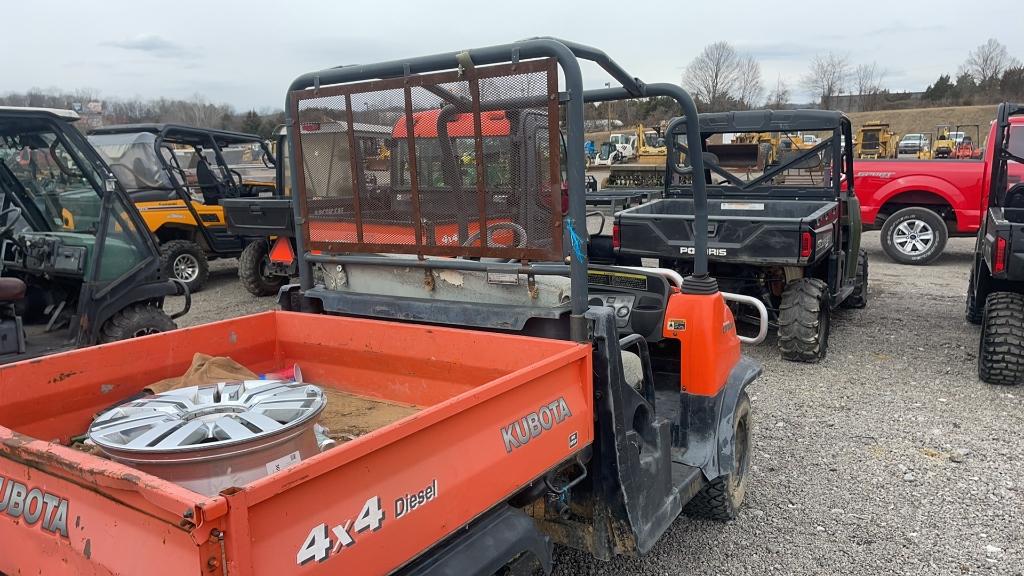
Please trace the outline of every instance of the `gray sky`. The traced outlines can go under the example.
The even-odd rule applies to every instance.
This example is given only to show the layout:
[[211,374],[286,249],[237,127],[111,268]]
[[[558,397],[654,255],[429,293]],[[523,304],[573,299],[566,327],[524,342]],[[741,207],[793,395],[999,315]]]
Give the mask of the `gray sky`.
[[[1000,0],[946,1],[897,0],[848,2],[681,1],[559,2],[555,0],[514,0],[510,2],[450,2],[446,0],[373,2],[203,1],[144,2],[120,0],[85,3],[60,1],[4,3],[4,61],[0,93],[38,88],[93,89],[105,97],[188,97],[199,93],[211,101],[228,103],[240,109],[282,106],[288,83],[299,74],[330,66],[363,63],[494,44],[540,35],[551,35],[597,46],[642,80],[679,82],[684,66],[708,43],[724,39],[759,58],[767,92],[780,75],[794,91],[794,100],[806,100],[797,84],[813,54],[830,50],[849,55],[853,64],[876,62],[888,72],[885,83],[892,90],[922,90],[941,73],[954,74],[969,50],[993,36],[1008,47],[1011,54],[1024,61],[1024,35],[1020,34],[1021,18],[1013,2]],[[590,86],[602,85],[607,78],[585,68],[585,82]]]

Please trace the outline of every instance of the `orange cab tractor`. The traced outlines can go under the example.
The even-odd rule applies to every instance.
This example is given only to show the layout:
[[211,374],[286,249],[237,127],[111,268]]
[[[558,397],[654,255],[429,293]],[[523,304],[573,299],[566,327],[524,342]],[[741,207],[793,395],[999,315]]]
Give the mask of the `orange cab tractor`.
[[266,143],[256,135],[171,124],[138,124],[101,127],[90,131],[89,139],[105,158],[126,188],[149,229],[159,240],[165,273],[170,277],[182,281],[194,292],[202,288],[208,277],[208,261],[220,258],[240,258],[239,266],[249,263],[256,270],[265,253],[246,256],[247,239],[228,231],[221,201],[227,198],[275,196],[275,158]]
[[[580,549],[600,559],[648,553],[682,513],[725,521],[736,517],[745,497],[751,465],[752,412],[747,390],[762,368],[744,355],[727,299],[707,270],[706,246],[698,237],[693,272],[685,278],[668,269],[588,265],[583,144],[585,106],[596,102],[655,97],[671,97],[681,118],[696,118],[695,102],[679,85],[639,81],[598,49],[556,39],[539,38],[496,46],[313,72],[295,79],[286,95],[289,158],[298,281],[281,289],[282,309],[0,369],[0,477],[17,489],[16,515],[0,514],[2,572],[124,574],[145,566],[149,574],[282,575],[360,574],[481,575],[551,569],[553,543]],[[220,422],[245,412],[233,391],[259,384],[226,384],[186,398],[200,404],[175,420],[190,433],[140,432],[129,409],[105,416],[112,405],[133,398],[132,410],[154,400],[139,393],[151,383],[181,373],[197,352],[228,356],[259,374],[302,365],[302,412],[354,401],[380,417],[361,429],[348,427],[352,414],[334,424],[338,446],[269,453],[272,434]],[[378,192],[357,170],[368,158],[357,145],[326,160],[318,155],[323,143],[299,127],[326,115],[346,125],[346,135],[368,116],[405,124],[393,134],[391,186],[404,183],[386,209],[371,202]],[[585,91],[581,62],[601,67],[622,86]],[[702,178],[694,182],[695,227],[707,228],[707,200]],[[113,459],[67,446],[87,429]],[[680,176],[704,173],[703,158],[694,156],[687,165],[665,165]],[[489,120],[508,126],[509,139],[487,134]],[[222,448],[235,433],[253,452]],[[295,410],[282,410],[277,424],[293,430]],[[685,126],[686,142],[699,146],[698,123]],[[40,402],[62,390],[69,391],[67,402]],[[232,476],[243,467],[254,476]]]

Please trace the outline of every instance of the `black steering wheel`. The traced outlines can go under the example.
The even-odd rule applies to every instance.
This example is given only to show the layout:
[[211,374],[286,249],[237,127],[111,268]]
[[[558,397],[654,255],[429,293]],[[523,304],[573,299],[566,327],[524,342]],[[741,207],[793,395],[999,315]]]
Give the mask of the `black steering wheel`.
[[22,213],[21,207],[16,206],[11,206],[0,212],[0,218],[7,223],[0,230],[0,238],[13,236],[13,232],[19,221]]

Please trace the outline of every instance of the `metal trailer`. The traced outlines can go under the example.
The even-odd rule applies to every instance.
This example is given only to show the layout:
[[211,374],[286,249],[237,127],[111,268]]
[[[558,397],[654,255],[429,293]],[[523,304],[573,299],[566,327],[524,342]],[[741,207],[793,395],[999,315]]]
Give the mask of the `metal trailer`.
[[[762,368],[742,355],[732,314],[701,256],[686,279],[668,270],[587,266],[583,154],[561,153],[558,118],[564,112],[566,150],[582,150],[584,103],[664,94],[678,101],[683,116],[696,117],[691,97],[674,84],[642,84],[597,49],[552,39],[533,39],[512,44],[362,66],[334,68],[302,76],[290,87],[287,109],[301,283],[281,290],[282,312],[271,312],[0,368],[0,476],[12,494],[0,519],[0,537],[10,545],[0,559],[0,570],[69,574],[328,574],[492,574],[530,561],[550,569],[552,541],[580,548],[599,558],[647,553],[682,511],[722,519],[735,518],[743,498],[750,461],[750,406],[745,389]],[[205,497],[143,472],[65,446],[99,410],[133,396],[148,383],[182,372],[194,351],[225,354],[261,373],[299,362],[308,379],[325,387],[413,405],[418,412],[248,484]],[[306,110],[343,105],[350,126],[354,101],[394,94],[411,127],[415,95],[423,106],[442,98],[451,118],[474,123],[475,170],[465,191],[453,149],[441,157],[448,195],[438,197],[459,219],[458,242],[444,244],[424,233],[416,151],[415,130],[408,130],[413,242],[404,231],[391,237],[370,236],[361,224],[361,179],[351,178],[352,206],[337,202],[302,171],[303,142],[296,128]],[[537,126],[540,155],[510,154],[514,165],[544,182],[488,190],[481,117],[491,109],[512,110],[547,109],[546,133]],[[579,60],[592,60],[623,85],[619,88],[583,91]],[[697,222],[707,225],[705,187],[698,183],[694,193]],[[669,169],[682,176],[703,172],[702,159]],[[699,141],[694,122],[685,128],[689,142]],[[491,211],[515,220],[491,222]],[[347,218],[356,226],[333,226]]]

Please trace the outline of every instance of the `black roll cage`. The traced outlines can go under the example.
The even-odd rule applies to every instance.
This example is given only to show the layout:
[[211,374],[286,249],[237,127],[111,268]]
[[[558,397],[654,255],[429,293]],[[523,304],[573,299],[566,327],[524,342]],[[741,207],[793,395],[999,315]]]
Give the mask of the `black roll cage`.
[[[731,112],[700,114],[699,121],[706,181],[712,172],[726,179],[730,185],[743,192],[755,192],[787,196],[793,196],[797,189],[773,190],[770,186],[765,190],[764,185],[775,177],[811,158],[817,157],[828,148],[832,151],[829,165],[833,174],[829,187],[820,187],[827,197],[838,198],[844,190],[853,194],[853,159],[852,126],[849,118],[839,112],[812,110],[774,111],[758,111]],[[784,134],[802,131],[832,131],[831,135],[811,148],[793,154],[784,161],[766,168],[762,175],[750,181],[744,181],[720,166],[712,155],[707,154],[708,149],[707,140],[715,134],[764,132]],[[678,127],[686,124],[685,117],[670,121],[668,139],[671,163],[678,165],[680,153],[688,153],[688,147],[678,142]],[[816,188],[809,187],[797,191],[801,197],[822,195],[811,192]],[[666,178],[666,194],[672,190],[681,191],[681,186],[670,186]],[[726,187],[712,186],[710,190],[718,190]]]
[[[995,141],[988,144],[993,147],[993,158],[990,179],[989,207],[996,207],[1004,206],[1007,198],[1008,187],[1008,164],[1010,160],[1024,165],[1024,159],[1011,153],[1008,148],[1011,124],[1009,120],[1011,117],[1024,115],[1024,104],[1001,103],[997,109],[996,120]],[[1018,125],[1018,129],[1024,130],[1024,125]]]
[[[233,144],[259,144],[277,175],[277,161],[264,140],[257,135],[214,129],[208,129],[176,124],[125,124],[105,127],[93,130],[90,134],[102,135],[111,134],[127,134],[145,132],[155,134],[154,151],[163,169],[167,172],[174,190],[193,218],[199,231],[210,250],[215,250],[216,244],[206,227],[205,223],[194,207],[184,172],[173,153],[167,159],[162,152],[165,143],[192,146],[197,154],[202,153],[198,150],[208,146],[213,150],[221,176],[226,179],[227,184],[233,188],[242,187],[242,181],[235,182],[234,174],[222,154],[221,148]],[[172,175],[176,172],[182,178],[181,182]]]

